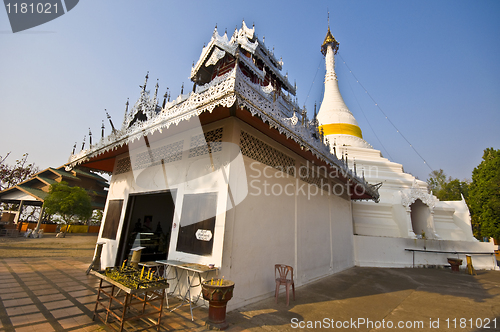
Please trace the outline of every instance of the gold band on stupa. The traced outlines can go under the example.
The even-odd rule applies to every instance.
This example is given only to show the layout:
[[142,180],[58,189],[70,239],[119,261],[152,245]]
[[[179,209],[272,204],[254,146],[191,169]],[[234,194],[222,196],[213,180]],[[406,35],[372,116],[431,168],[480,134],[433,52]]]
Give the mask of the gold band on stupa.
[[360,128],[358,126],[350,124],[344,123],[336,123],[332,124],[328,124],[320,126],[320,131],[322,128],[324,135],[333,135],[337,134],[350,135],[358,137],[362,139],[362,132]]

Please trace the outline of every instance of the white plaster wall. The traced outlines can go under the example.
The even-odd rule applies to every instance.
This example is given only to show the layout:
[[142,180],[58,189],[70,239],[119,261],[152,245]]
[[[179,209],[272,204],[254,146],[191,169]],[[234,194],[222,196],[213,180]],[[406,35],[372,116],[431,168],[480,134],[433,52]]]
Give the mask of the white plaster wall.
[[[436,231],[444,240],[446,236],[452,237],[452,236],[456,237],[460,236],[460,240],[472,241],[476,241],[473,235],[472,230],[469,209],[463,198],[461,201],[447,201],[443,202],[441,201],[436,204],[434,216]],[[443,228],[449,227],[451,222],[453,230],[449,235],[443,234]],[[447,213],[446,220],[441,217],[442,213]]]
[[[228,304],[228,311],[273,295],[275,290],[274,265],[279,263],[294,266],[294,280],[297,287],[317,279],[348,268],[354,265],[352,216],[349,198],[331,195],[299,179],[248,158],[244,157],[250,192],[243,202],[227,212],[226,217],[223,258],[220,275],[235,282],[234,297]],[[272,147],[296,159],[296,169],[305,164],[304,160],[246,125],[239,122],[239,126]]]
[[[213,153],[212,160],[206,155],[189,158],[191,137],[202,134],[201,126],[197,127],[190,123],[188,128],[184,131],[179,128],[174,128],[174,134],[168,131],[153,134],[146,145],[144,138],[129,145],[129,153],[117,157],[117,161],[129,156],[133,166],[141,154],[152,152],[157,148],[163,147],[180,140],[184,140],[181,160],[161,165],[153,165],[120,174],[116,173],[116,162],[114,174],[111,179],[107,200],[124,199],[120,221],[115,240],[102,238],[103,226],[97,240],[105,243],[101,257],[103,267],[114,266],[120,239],[123,229],[126,208],[130,194],[161,192],[169,190],[176,190],[175,209],[168,259],[174,259],[205,264],[212,264],[221,265],[226,211],[226,206],[228,202],[228,184],[222,171],[229,175],[232,168],[235,173],[245,176],[242,156],[236,157],[230,146],[224,145],[222,151]],[[214,243],[212,255],[208,256],[200,256],[177,251],[176,247],[181,213],[184,194],[204,193],[202,192],[218,192],[214,235]],[[226,134],[231,137],[232,126],[230,121],[224,120],[206,126],[202,129],[209,131],[217,128],[224,127],[223,141]],[[246,195],[239,195],[234,189],[236,204]],[[211,166],[212,162],[222,166],[213,171]],[[230,183],[234,186],[238,177]],[[107,209],[107,204],[104,213],[106,217]],[[242,165],[237,165],[240,160]]]
[[[251,188],[246,199],[234,209],[230,210],[226,219],[227,230],[224,241],[224,250],[222,266],[220,274],[235,282],[234,297],[229,303],[231,309],[253,302],[267,296],[275,289],[274,274],[274,265],[280,263],[295,266],[295,231],[294,227],[295,213],[295,197],[286,195],[265,195]],[[281,179],[267,179],[268,183],[284,186],[294,181],[282,177]],[[265,166],[256,164],[252,166],[262,171]],[[247,165],[253,161],[245,158]]]
[[129,188],[127,184],[130,180],[131,175],[123,174],[117,176],[112,176],[109,189],[105,208],[103,216],[106,216],[110,200],[123,199],[123,202],[120,222],[115,239],[102,238],[105,220],[101,226],[98,238],[98,242],[102,242],[104,243],[101,255],[101,266],[103,269],[114,265],[116,259],[119,243],[120,236],[123,229],[123,217],[124,219],[128,198]]
[[402,234],[399,226],[394,215],[393,204],[382,202],[376,204],[372,202],[353,202],[354,233],[362,235],[385,236],[389,236],[398,237]]
[[[457,241],[428,240],[418,239],[364,236],[354,236],[355,256],[355,262],[356,266],[376,267],[413,267],[413,253],[404,249],[422,249],[438,251],[448,251],[493,253],[493,247],[491,243],[485,242]],[[446,253],[429,253],[415,252],[415,267],[419,266],[436,265],[440,266],[449,265],[446,258],[457,258],[456,254]],[[495,269],[496,264],[494,256],[489,254],[482,255],[471,255],[474,269]],[[464,261],[462,268],[466,267],[465,254],[461,254],[457,256]]]
[[[264,191],[258,192],[256,182],[243,202],[227,213],[223,260],[220,275],[235,282],[234,297],[229,303],[228,310],[232,310],[274,294],[275,287],[274,274],[274,265],[279,263],[294,266],[294,280],[297,287],[317,279],[353,266],[354,262],[352,224],[350,201],[334,195],[318,194],[312,199],[308,199],[307,195],[273,195],[265,195]],[[296,178],[275,177],[271,179],[266,179],[271,187],[287,187],[290,192],[296,192],[297,182]],[[270,167],[245,158],[248,164],[252,163],[252,167],[262,172],[271,173]],[[309,185],[299,180],[298,185]],[[281,171],[272,171],[282,175]]]

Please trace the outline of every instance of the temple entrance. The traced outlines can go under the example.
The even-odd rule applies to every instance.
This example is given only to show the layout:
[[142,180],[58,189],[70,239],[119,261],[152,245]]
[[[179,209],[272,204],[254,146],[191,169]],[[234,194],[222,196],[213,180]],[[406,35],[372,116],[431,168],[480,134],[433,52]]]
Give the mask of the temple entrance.
[[431,236],[432,230],[428,229],[428,222],[431,215],[429,207],[425,204],[418,198],[414,203],[410,205],[411,213],[411,220],[413,231],[416,235],[421,235],[427,237]]
[[127,207],[117,258],[115,265],[118,266],[123,260],[128,258],[131,249],[137,247],[146,247],[142,250],[141,261],[151,261],[167,259],[175,207],[174,204],[176,193],[175,191],[166,191],[166,192],[142,194],[133,194],[129,196]]

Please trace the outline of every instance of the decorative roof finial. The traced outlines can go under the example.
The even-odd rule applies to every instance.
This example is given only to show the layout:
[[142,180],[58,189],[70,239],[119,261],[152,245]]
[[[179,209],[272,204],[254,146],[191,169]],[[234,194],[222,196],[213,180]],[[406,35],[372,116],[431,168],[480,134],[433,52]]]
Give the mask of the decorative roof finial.
[[184,84],[184,83],[183,81],[181,88],[181,96],[183,94]]
[[128,114],[128,110],[129,102],[128,97],[127,99],[126,106],[124,114],[124,118],[123,122],[125,123],[127,119]]
[[315,101],[314,108],[314,120],[317,120],[317,105]]
[[335,39],[331,33],[330,29],[330,25],[329,10],[328,12],[328,29],[327,34],[323,43],[321,47],[321,51],[323,55],[326,55],[326,52],[329,44],[330,46],[331,44],[334,54],[336,54],[339,48],[339,44]]
[[76,154],[75,153],[76,147],[77,146],[77,142],[76,141],[73,147],[72,155]]
[[168,86],[167,89],[163,97],[164,97],[162,108],[164,109],[166,104],[166,100],[168,96]]
[[89,148],[91,148],[92,144],[92,137],[91,128],[89,128]]
[[112,128],[113,133],[116,133],[116,130],[109,114],[105,108],[105,112],[108,119]]
[[104,120],[102,120],[101,133],[101,138],[104,138],[104,132],[105,128],[104,124]]
[[154,100],[157,100],[157,94],[159,86],[159,79],[157,79],[157,82],[155,88]]
[[147,83],[149,76],[149,71],[148,71],[146,76],[145,77],[145,82],[143,86],[139,86],[143,89],[143,92],[145,92],[147,84]]
[[82,141],[82,146],[81,150],[84,150],[85,144],[86,135],[84,135],[83,142]]

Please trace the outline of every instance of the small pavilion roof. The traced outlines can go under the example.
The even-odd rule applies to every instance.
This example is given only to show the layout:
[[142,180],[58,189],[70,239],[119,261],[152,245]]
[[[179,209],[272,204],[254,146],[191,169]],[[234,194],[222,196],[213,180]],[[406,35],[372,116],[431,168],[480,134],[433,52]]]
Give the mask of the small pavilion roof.
[[[93,188],[83,188],[92,196],[102,198],[107,196],[107,191],[103,189],[109,187],[105,179],[84,169],[76,168],[70,171],[65,171],[63,166],[56,168],[48,168],[34,175],[29,179],[24,181],[13,187],[0,191],[0,202],[17,203],[24,201],[26,205],[42,205],[48,194],[50,185],[60,182],[64,180],[71,179],[72,183],[79,182],[83,176],[93,179],[101,190]],[[103,209],[105,204],[92,199],[92,204],[95,209]],[[75,174],[80,176],[75,176]]]
[[26,185],[19,185],[18,188],[23,191],[30,194],[36,198],[41,201],[44,201],[47,196],[48,196],[48,192],[42,191],[44,190],[34,188]]

